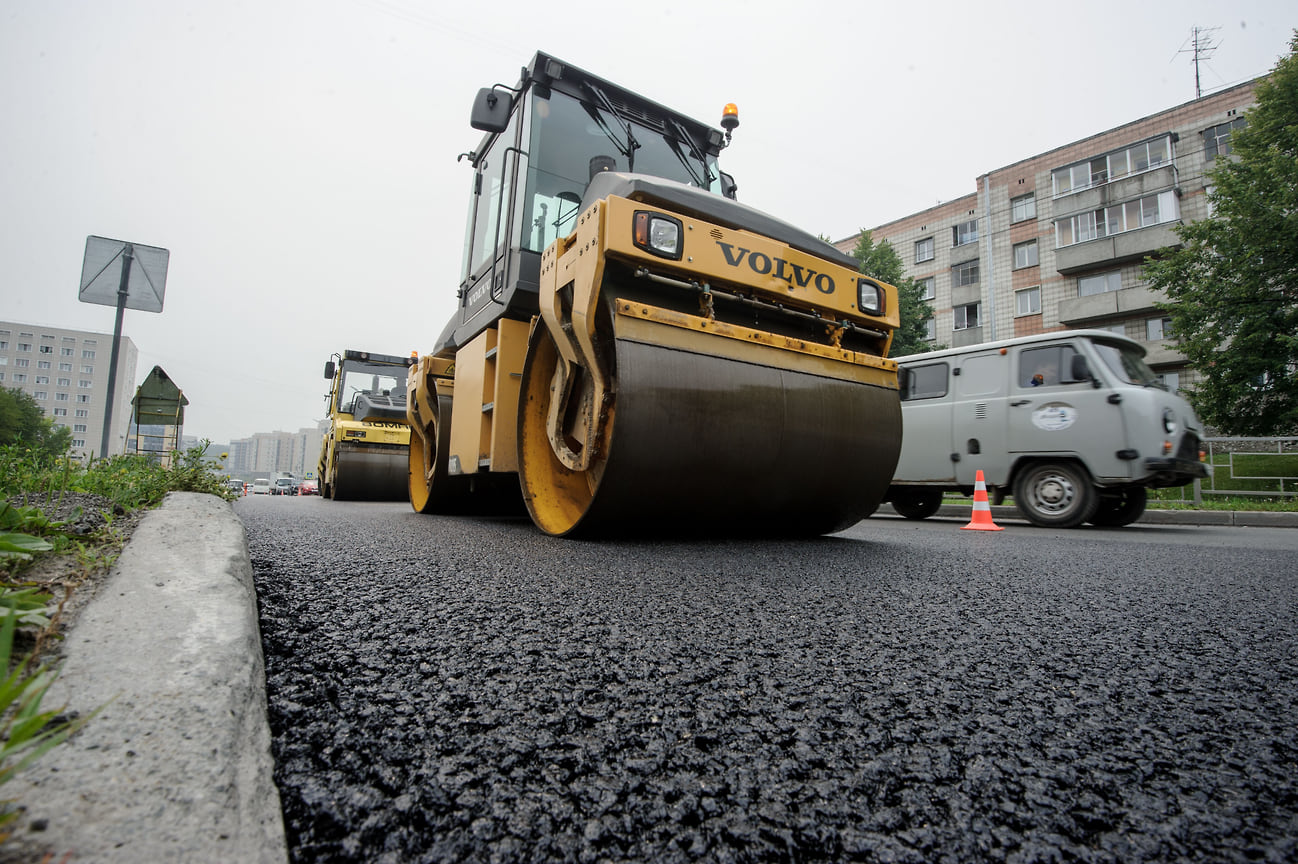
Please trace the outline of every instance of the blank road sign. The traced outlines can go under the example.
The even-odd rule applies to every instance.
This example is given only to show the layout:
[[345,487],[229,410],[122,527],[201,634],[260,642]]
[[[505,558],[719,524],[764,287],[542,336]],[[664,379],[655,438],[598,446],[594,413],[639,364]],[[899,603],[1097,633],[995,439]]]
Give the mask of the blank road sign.
[[79,301],[116,307],[118,303],[123,255],[129,249],[132,256],[128,278],[126,308],[158,313],[162,312],[169,255],[168,249],[93,236],[87,238],[79,295]]

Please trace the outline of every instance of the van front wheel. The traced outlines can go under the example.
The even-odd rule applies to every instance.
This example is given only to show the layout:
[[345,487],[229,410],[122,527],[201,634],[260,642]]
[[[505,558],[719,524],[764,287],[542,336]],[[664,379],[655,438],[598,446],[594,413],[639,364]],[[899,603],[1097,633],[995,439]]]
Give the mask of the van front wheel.
[[1145,511],[1147,502],[1147,489],[1142,486],[1129,486],[1113,490],[1106,490],[1100,493],[1097,507],[1090,520],[1093,525],[1106,527],[1122,527],[1137,521]]
[[1090,519],[1097,508],[1097,494],[1085,470],[1071,463],[1039,463],[1025,468],[1016,478],[1014,486],[1015,504],[1029,522],[1041,527],[1072,528]]

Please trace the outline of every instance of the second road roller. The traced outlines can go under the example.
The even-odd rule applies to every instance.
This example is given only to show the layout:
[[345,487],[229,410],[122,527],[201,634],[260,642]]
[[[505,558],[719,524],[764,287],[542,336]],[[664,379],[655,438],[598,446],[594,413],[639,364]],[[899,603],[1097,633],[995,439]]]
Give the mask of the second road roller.
[[716,129],[546,54],[537,53],[513,87],[498,84],[478,91],[469,124],[486,135],[468,156],[474,171],[458,309],[429,354],[419,357],[408,378],[409,498],[416,512],[486,512],[523,503],[538,528],[554,536],[685,531],[805,536],[841,531],[873,512],[888,488],[899,454],[902,430],[896,363],[886,357],[899,320],[896,289],[858,273],[855,260],[815,236],[737,201],[735,180],[717,162],[739,121],[736,107],[728,104]]

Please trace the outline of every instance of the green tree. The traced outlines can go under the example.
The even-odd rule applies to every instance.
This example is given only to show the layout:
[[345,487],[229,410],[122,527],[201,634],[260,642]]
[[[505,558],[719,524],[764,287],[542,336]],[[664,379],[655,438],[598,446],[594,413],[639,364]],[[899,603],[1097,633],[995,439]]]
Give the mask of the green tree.
[[1178,346],[1201,377],[1187,394],[1204,421],[1228,434],[1260,435],[1293,434],[1298,430],[1298,34],[1295,30],[1289,53],[1255,89],[1256,105],[1245,113],[1246,125],[1231,134],[1231,158],[1219,157],[1208,173],[1212,216],[1175,229],[1183,245],[1158,259],[1146,261],[1145,273],[1151,285],[1165,292],[1168,300],[1158,306],[1170,317]]
[[67,427],[54,424],[52,419],[45,417],[42,408],[32,396],[17,388],[0,388],[0,446],[17,442],[49,455],[62,455],[68,450],[71,440],[71,432]]
[[900,326],[894,335],[890,355],[897,356],[926,352],[943,346],[935,346],[926,339],[927,333],[926,324],[933,316],[930,306],[922,297],[921,288],[915,280],[904,275],[904,267],[899,255],[887,240],[875,244],[870,232],[863,229],[860,233],[858,244],[851,254],[859,263],[859,272],[892,285],[898,289]]

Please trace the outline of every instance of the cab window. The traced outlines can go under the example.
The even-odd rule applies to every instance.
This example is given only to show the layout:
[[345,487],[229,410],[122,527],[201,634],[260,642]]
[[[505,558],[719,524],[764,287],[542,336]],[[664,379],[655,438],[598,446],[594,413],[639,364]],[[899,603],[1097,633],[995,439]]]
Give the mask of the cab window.
[[1079,383],[1071,377],[1072,358],[1078,353],[1071,345],[1053,345],[1038,348],[1024,349],[1019,356],[1018,385],[1023,388],[1028,388]]

